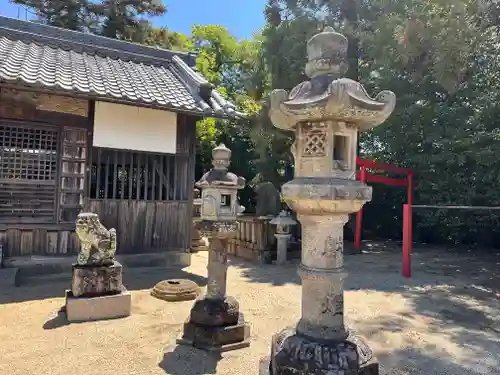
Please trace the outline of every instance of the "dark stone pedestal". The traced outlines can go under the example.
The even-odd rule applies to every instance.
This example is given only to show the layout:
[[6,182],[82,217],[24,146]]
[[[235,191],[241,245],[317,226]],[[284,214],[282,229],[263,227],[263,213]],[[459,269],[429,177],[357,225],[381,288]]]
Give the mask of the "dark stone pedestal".
[[188,345],[205,350],[221,352],[233,350],[249,346],[250,327],[244,320],[243,314],[239,313],[239,304],[234,298],[230,297],[223,299],[210,299],[205,297],[196,301],[191,311],[191,315],[189,321],[184,324],[184,329],[182,338],[177,340],[178,344]]
[[379,375],[379,367],[372,354],[370,349],[363,339],[355,335],[350,335],[346,340],[339,342],[318,342],[310,340],[297,334],[293,327],[282,331],[273,337],[271,349],[271,357],[261,360],[260,366],[260,375],[375,375]]
[[106,266],[83,266],[75,264],[72,269],[72,280],[71,289],[73,297],[91,297],[115,294],[119,294],[122,289],[122,265],[114,260],[113,264]]

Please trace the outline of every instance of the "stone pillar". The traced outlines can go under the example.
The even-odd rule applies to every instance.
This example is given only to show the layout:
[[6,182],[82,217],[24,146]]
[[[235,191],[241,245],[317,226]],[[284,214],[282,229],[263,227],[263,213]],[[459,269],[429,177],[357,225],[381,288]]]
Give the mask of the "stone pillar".
[[343,269],[343,226],[346,221],[346,215],[325,216],[299,215],[298,218],[302,225],[302,256],[299,274],[302,280],[302,311],[301,318],[297,326],[297,331],[302,335],[313,338],[327,340],[345,340],[348,335],[344,326],[343,307],[343,283],[346,275]]
[[213,238],[209,238],[210,242],[214,249],[209,252],[208,267],[207,266],[208,272],[207,298],[218,299],[223,299],[226,297],[227,275],[227,240],[224,240],[212,237]]
[[196,228],[209,239],[208,283],[206,294],[197,300],[191,310],[190,316],[184,327],[182,338],[177,340],[178,344],[189,345],[211,351],[227,351],[249,346],[249,326],[244,320],[243,314],[239,312],[239,302],[234,298],[226,295],[227,277],[227,257],[229,240],[235,237],[238,231],[237,215],[244,209],[239,205],[236,194],[237,190],[243,188],[246,180],[227,171],[230,161],[231,151],[221,144],[213,152],[213,168],[208,172],[195,184],[202,189],[201,220],[196,223]]
[[344,323],[344,293],[343,284],[346,274],[343,267],[343,229],[349,214],[359,211],[365,202],[371,200],[371,188],[355,180],[357,139],[359,130],[366,130],[383,122],[393,110],[395,105],[395,95],[389,91],[383,91],[374,98],[369,97],[360,83],[341,77],[347,70],[347,38],[328,27],[322,32],[312,37],[307,43],[308,61],[304,70],[311,80],[300,84],[289,94],[284,90],[276,90],[271,94],[270,117],[275,127],[295,132],[295,142],[291,150],[295,160],[294,179],[283,185],[282,196],[289,207],[297,213],[297,219],[302,223],[302,248],[299,274],[302,279],[302,314],[296,326],[285,329],[273,337],[269,364],[260,367],[262,373],[269,372],[274,375],[378,375],[379,371],[370,349],[363,339],[347,330]]
[[288,243],[291,236],[291,234],[276,234],[274,235],[277,240],[277,257],[276,264],[278,265],[285,264],[287,261],[287,257]]

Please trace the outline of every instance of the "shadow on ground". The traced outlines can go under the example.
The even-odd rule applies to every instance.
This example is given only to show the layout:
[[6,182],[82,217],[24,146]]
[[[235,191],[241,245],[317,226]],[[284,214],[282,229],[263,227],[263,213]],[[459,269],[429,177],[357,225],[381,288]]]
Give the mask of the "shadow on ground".
[[[64,298],[65,289],[70,288],[71,280],[71,274],[67,273],[64,273],[47,277],[31,277],[23,282],[20,287],[11,286],[3,288],[0,292],[0,304],[11,303],[52,298]],[[205,286],[207,282],[206,278],[177,268],[161,268],[148,267],[144,268],[124,268],[123,273],[124,286],[129,290],[142,290],[151,288],[160,281],[167,279],[189,279],[201,286]]]
[[159,365],[168,375],[195,375],[216,374],[217,363],[222,359],[221,355],[217,353],[212,353],[193,348],[188,346],[179,345],[172,351],[165,353],[163,358]]

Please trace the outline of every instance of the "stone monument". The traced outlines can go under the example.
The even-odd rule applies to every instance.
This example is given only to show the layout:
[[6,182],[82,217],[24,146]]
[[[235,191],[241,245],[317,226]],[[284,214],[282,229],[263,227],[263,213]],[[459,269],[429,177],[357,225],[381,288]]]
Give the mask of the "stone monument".
[[243,314],[239,312],[239,302],[234,298],[226,295],[227,261],[227,252],[228,240],[235,237],[238,229],[237,215],[243,211],[237,200],[237,191],[245,186],[245,179],[227,171],[230,164],[231,151],[222,144],[212,150],[213,168],[208,172],[196,183],[197,187],[202,189],[201,219],[197,224],[198,228],[209,240],[208,282],[206,294],[194,302],[188,321],[184,325],[183,337],[176,342],[212,351],[227,351],[249,346],[249,326],[244,320]]
[[270,221],[270,224],[276,225],[276,231],[274,235],[277,240],[277,257],[276,264],[280,265],[286,263],[287,257],[288,243],[291,237],[291,227],[297,224],[297,222],[291,218],[288,212],[284,210],[282,210],[279,215]]
[[358,131],[367,130],[385,121],[394,109],[396,98],[391,91],[382,91],[373,99],[369,97],[361,84],[341,76],[347,72],[347,39],[328,26],[324,31],[312,37],[307,44],[308,61],[304,70],[310,80],[299,84],[289,93],[284,90],[275,90],[271,95],[270,117],[275,127],[295,132],[295,142],[291,149],[295,160],[294,179],[282,186],[282,198],[296,213],[302,227],[302,247],[299,273],[302,280],[302,308],[301,317],[296,326],[284,330],[273,337],[269,366],[261,366],[261,372],[269,371],[273,375],[352,375],[357,374],[374,375],[379,373],[378,367],[367,344],[359,337],[348,331],[344,324],[343,281],[346,275],[343,268],[343,228],[349,214],[358,211],[371,197],[371,188],[355,180],[355,175]]
[[122,283],[122,265],[114,259],[116,251],[116,229],[106,229],[100,222],[96,213],[79,213],[76,222],[76,232],[81,244],[81,249],[78,255],[76,264],[72,266],[72,278],[71,289],[66,291],[66,304],[65,309],[67,318],[70,322],[106,319],[124,317],[130,315],[131,309],[131,295],[124,287]]

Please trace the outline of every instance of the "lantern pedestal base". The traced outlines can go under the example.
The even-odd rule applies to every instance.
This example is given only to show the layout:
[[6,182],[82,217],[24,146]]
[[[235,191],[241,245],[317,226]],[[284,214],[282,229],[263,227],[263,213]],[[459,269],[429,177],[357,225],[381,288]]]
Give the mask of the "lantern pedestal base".
[[177,340],[177,344],[189,345],[203,350],[222,352],[238,349],[249,346],[250,327],[244,320],[243,314],[239,312],[239,305],[236,299],[232,297],[228,297],[217,299],[204,297],[197,300],[192,308],[189,321],[185,323],[182,338]]
[[263,358],[260,362],[259,375],[379,375],[379,366],[372,354],[371,350],[361,337],[350,334],[347,339],[339,342],[329,341],[320,342],[302,336],[296,332],[295,328],[288,328],[273,336],[270,357]]

